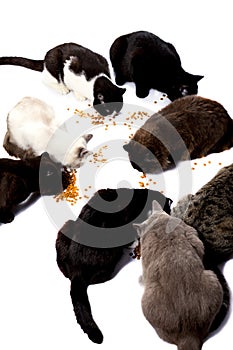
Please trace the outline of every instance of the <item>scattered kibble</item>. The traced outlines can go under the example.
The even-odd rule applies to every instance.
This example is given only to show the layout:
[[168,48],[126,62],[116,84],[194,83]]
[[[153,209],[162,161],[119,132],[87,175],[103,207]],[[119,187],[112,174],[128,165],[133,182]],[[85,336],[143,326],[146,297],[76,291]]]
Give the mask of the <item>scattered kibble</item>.
[[54,197],[57,203],[58,202],[61,200],[65,200],[71,204],[72,205],[76,204],[79,194],[79,190],[76,184],[76,169],[67,169],[65,166],[64,171],[64,172],[67,178],[68,184],[67,188],[61,193],[57,195],[54,196]]

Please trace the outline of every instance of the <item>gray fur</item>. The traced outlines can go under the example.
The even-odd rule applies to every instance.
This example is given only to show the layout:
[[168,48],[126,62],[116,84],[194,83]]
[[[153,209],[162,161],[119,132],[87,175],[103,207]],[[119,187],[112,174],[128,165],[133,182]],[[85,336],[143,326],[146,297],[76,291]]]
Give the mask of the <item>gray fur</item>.
[[[159,208],[157,203],[153,210],[151,217],[143,223],[137,229],[141,237],[141,249],[143,273],[143,281],[145,288],[142,300],[142,309],[145,317],[162,339],[172,344],[176,344],[179,350],[200,350],[205,339],[209,333],[211,325],[221,306],[223,301],[223,290],[216,275],[211,270],[205,270],[202,260],[204,253],[204,247],[195,229],[187,225],[182,221],[169,216]],[[167,228],[169,224],[169,231]]]
[[172,215],[181,218],[189,225],[193,226],[199,232],[199,237],[203,240],[209,260],[212,260],[215,265],[227,260],[232,256],[233,250],[233,201],[232,197],[233,189],[233,164],[221,169],[213,179],[206,184],[194,195],[190,195],[187,197],[180,200],[172,211]]

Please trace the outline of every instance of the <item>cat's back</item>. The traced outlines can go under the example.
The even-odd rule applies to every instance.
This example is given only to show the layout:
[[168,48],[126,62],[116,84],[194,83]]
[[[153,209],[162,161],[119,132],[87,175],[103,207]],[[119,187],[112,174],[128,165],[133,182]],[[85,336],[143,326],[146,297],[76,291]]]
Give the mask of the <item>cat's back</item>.
[[216,142],[226,133],[231,129],[233,125],[232,120],[225,108],[219,103],[209,99],[194,95],[183,97],[174,101],[150,117],[145,123],[141,129],[151,131],[149,130],[163,129],[167,122],[167,128],[169,128],[169,124],[175,127],[185,142],[188,141],[187,136],[187,132],[189,132],[189,136],[197,136],[196,140],[201,143],[201,138],[216,139]]
[[202,251],[203,244],[199,239],[195,240],[195,246],[192,245],[186,236],[189,227],[180,220],[172,217],[168,218],[160,218],[156,226],[153,227],[142,239],[142,256],[145,256],[144,260],[152,261],[151,262],[152,267],[155,262],[160,267],[160,271],[163,271],[165,275],[179,272],[179,278],[187,278],[186,269],[190,271],[192,270],[195,275],[198,270],[203,270],[203,265],[199,255],[198,256],[197,251]]
[[19,101],[11,110],[8,114],[7,121],[9,128],[14,128],[22,127],[30,123],[43,123],[49,125],[55,118],[55,114],[53,108],[45,102],[39,99],[34,97],[26,96]]
[[195,95],[190,95],[177,99],[159,111],[159,113],[165,117],[169,118],[169,115],[173,115],[173,113],[178,112],[182,112],[188,116],[189,114],[193,118],[197,119],[201,114],[201,118],[208,119],[213,118],[213,121],[217,116],[217,120],[226,119],[230,118],[225,108],[218,102],[210,99]]
[[232,227],[233,223],[232,216],[233,218],[233,203],[231,194],[233,190],[233,166],[232,164],[220,170],[215,177],[206,184],[194,195],[192,197],[188,204],[183,216],[185,222],[195,227],[207,238],[210,231],[214,231],[217,239],[218,230],[213,229],[213,227],[221,226],[221,222],[225,222],[225,226],[227,229],[227,223],[230,219],[228,230]]
[[[142,307],[145,316],[152,325],[160,330],[159,334],[167,340],[167,335],[172,331],[174,336],[173,341],[181,333],[186,334],[187,331],[205,328],[205,332],[209,327],[220,307],[223,295],[221,286],[215,274],[211,271],[205,270],[200,256],[198,251],[202,251],[203,245],[196,235],[193,236],[193,228],[189,233],[189,228],[183,223],[175,227],[170,233],[162,222],[161,231],[159,233],[160,227],[153,228],[149,233],[150,237],[143,237],[142,246],[143,280],[145,284],[145,291],[142,300]],[[149,259],[150,263],[144,264],[145,258]],[[178,325],[183,324],[181,332]],[[184,230],[186,230],[186,234],[184,236]],[[145,243],[147,247],[145,251]],[[195,327],[193,323],[195,319]]]
[[164,56],[169,54],[172,55],[176,52],[174,48],[171,44],[166,42],[153,33],[146,31],[137,31],[125,35],[119,38],[123,38],[127,40],[128,47],[128,51],[138,48],[144,49],[147,53],[159,55],[164,55]]
[[96,74],[103,73],[109,76],[109,69],[107,59],[100,54],[93,51],[88,48],[76,43],[71,42],[67,43],[61,44],[53,48],[46,53],[44,61],[46,66],[54,65],[61,70],[64,68],[64,64],[68,61],[72,62],[71,69],[74,73],[80,73],[83,71],[88,75],[89,71],[93,71],[92,77]]

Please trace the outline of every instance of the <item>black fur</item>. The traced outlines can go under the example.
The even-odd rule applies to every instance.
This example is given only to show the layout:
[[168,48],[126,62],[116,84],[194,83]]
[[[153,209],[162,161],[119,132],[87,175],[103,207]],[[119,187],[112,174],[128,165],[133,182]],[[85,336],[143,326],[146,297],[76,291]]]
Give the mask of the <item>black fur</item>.
[[[56,244],[58,266],[65,276],[71,280],[71,297],[77,321],[83,330],[94,343],[101,343],[103,340],[103,335],[93,319],[87,293],[88,285],[106,282],[115,276],[123,265],[122,258],[129,262],[132,249],[127,250],[136,238],[137,234],[132,225],[135,219],[138,222],[143,221],[147,216],[150,209],[151,211],[152,201],[155,199],[161,204],[166,212],[170,213],[171,200],[165,197],[160,192],[144,189],[120,189],[103,189],[96,192],[86,205],[82,209],[77,221],[68,220],[58,233]],[[107,238],[112,235],[112,230],[116,238],[112,237],[112,246],[104,241],[103,237]],[[119,242],[123,241],[125,234],[126,236],[124,245],[117,245],[117,237]],[[92,243],[92,246],[84,244],[86,239]]]
[[0,223],[9,223],[14,220],[14,211],[17,205],[25,200],[33,193],[39,193],[42,195],[52,195],[57,194],[63,190],[68,184],[66,181],[65,177],[63,178],[61,170],[61,164],[52,161],[47,153],[43,153],[43,155],[26,160],[0,159]]
[[182,68],[180,58],[174,46],[164,41],[157,36],[147,31],[138,31],[118,37],[111,46],[110,51],[110,57],[115,74],[115,78],[116,84],[121,85],[127,82],[134,82],[136,85],[136,95],[141,98],[147,97],[151,88],[156,89],[167,94],[171,101],[183,96],[197,93],[198,89],[197,82],[204,77],[188,73]]
[[42,72],[46,68],[51,75],[56,79],[58,83],[63,83],[65,86],[64,77],[64,65],[67,60],[71,60],[69,68],[74,74],[79,75],[84,73],[87,80],[88,81],[101,74],[105,74],[107,78],[97,78],[96,87],[94,86],[93,96],[94,102],[93,104],[98,112],[105,116],[113,113],[114,112],[119,112],[123,104],[123,95],[126,90],[118,87],[111,82],[110,72],[107,60],[101,55],[92,51],[89,49],[75,43],[64,43],[49,50],[46,54],[43,60],[36,60],[20,57],[0,57],[0,65],[15,65]]

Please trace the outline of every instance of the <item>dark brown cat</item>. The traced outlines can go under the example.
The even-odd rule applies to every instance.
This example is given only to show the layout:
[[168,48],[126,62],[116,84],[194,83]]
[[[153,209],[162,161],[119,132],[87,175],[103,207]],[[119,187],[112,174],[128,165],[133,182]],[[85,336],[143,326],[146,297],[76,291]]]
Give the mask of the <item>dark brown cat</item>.
[[158,173],[164,170],[174,167],[179,161],[198,158],[205,156],[211,153],[221,152],[233,146],[233,122],[227,112],[221,104],[215,101],[194,95],[184,97],[176,100],[150,117],[140,129],[135,134],[130,142],[123,146],[128,153],[132,166],[136,169],[145,173]]
[[62,165],[51,160],[48,153],[43,153],[41,156],[35,157],[25,160],[0,159],[0,223],[9,223],[14,220],[15,214],[15,209],[19,203],[24,201],[33,193],[37,193],[41,195],[56,195],[68,186],[67,177],[62,171]]

